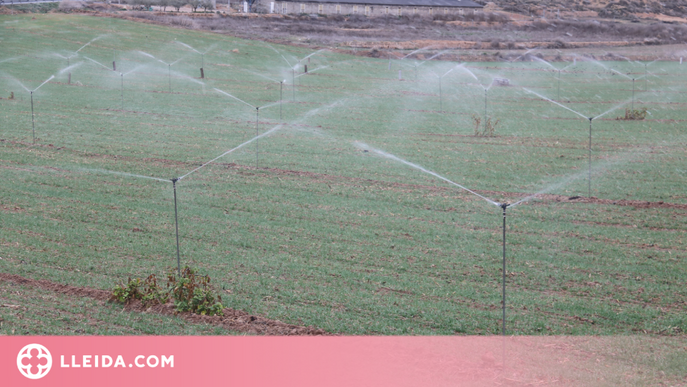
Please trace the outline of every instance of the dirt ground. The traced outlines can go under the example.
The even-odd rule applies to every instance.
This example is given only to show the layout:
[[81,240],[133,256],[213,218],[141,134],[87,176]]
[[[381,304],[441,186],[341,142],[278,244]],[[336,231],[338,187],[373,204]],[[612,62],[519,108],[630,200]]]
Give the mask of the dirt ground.
[[[188,313],[182,313],[176,312],[173,304],[158,305],[146,308],[139,301],[126,305],[125,309],[132,312],[147,313],[155,313],[163,315],[177,315],[191,323],[201,323],[220,326],[229,331],[251,334],[284,336],[291,335],[307,336],[312,335],[329,335],[325,331],[316,328],[296,326],[258,316],[251,315],[247,313],[229,308],[224,308],[224,316],[204,316]],[[112,295],[111,291],[90,288],[65,285],[45,280],[34,280],[11,274],[0,273],[0,281],[7,281],[71,297],[85,297],[94,299],[106,304]]]

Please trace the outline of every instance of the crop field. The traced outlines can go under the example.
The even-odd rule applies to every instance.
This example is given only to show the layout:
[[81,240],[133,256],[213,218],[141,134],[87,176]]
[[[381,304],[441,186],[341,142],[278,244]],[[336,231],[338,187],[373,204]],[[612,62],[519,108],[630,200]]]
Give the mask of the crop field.
[[[568,51],[555,63],[534,56],[537,50],[514,62],[459,63],[426,59],[441,52],[404,52],[405,59],[373,59],[325,49],[315,50],[108,18],[52,14],[0,17],[0,274],[108,291],[128,278],[164,275],[177,267],[175,197],[176,190],[180,262],[210,276],[226,307],[300,326],[312,326],[337,335],[500,335],[502,327],[503,225],[506,211],[506,332],[515,335],[684,335],[687,330],[687,130],[687,64],[674,59],[600,61]],[[0,334],[219,334],[217,327],[184,323],[179,317],[122,311],[119,305],[58,295],[6,280],[0,281],[0,303],[19,308],[0,308]],[[626,111],[642,117],[626,119]]]

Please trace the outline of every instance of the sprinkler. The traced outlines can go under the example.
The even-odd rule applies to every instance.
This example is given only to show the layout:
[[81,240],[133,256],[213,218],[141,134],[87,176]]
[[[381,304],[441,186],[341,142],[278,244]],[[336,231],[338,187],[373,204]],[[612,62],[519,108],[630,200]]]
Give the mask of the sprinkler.
[[488,90],[489,89],[485,88],[485,103],[484,122],[484,133],[487,133],[487,100]]
[[592,122],[594,118],[590,116],[589,121],[589,137],[588,158],[588,167],[589,165],[588,172],[588,197],[592,198],[591,197],[591,163],[592,141]]
[[293,102],[295,102],[295,68],[296,67],[292,68],[292,86],[293,98]]
[[503,255],[502,264],[502,335],[505,336],[506,334],[506,214],[506,210],[509,205],[508,203],[500,203],[499,205],[502,209],[503,218],[502,235],[502,247]]
[[285,80],[281,81],[280,82],[280,117],[280,121],[282,118],[282,111],[283,93],[283,84],[287,81]]
[[442,77],[439,77],[439,87],[440,105],[440,111],[443,111],[443,106],[442,89]]
[[35,133],[34,114],[33,93],[33,91],[30,92],[31,100],[31,110],[32,124],[33,142],[35,145]]
[[560,100],[560,83],[561,75],[561,71],[560,69],[558,70],[559,74],[558,81],[558,85],[557,100],[561,101]]
[[178,269],[178,274],[180,277],[180,260],[179,237],[178,217],[177,202],[177,198],[176,183],[180,178],[174,178],[170,180],[173,182],[174,202],[175,218],[176,240],[177,263]]
[[35,89],[30,91],[25,88],[26,90],[30,92],[31,108],[32,125],[33,143],[35,144],[36,141],[35,136],[35,125],[34,112],[33,93],[39,89],[45,84],[49,81],[54,78],[53,74],[51,77],[46,80],[40,85]]
[[256,157],[256,170],[259,166],[259,141],[258,136],[259,138],[259,107],[256,107]]
[[635,109],[635,80],[636,79],[632,78],[632,111],[636,110]]
[[121,110],[125,110],[123,108],[123,101],[124,103],[123,96],[123,78],[124,74],[122,73],[120,73],[121,83]]

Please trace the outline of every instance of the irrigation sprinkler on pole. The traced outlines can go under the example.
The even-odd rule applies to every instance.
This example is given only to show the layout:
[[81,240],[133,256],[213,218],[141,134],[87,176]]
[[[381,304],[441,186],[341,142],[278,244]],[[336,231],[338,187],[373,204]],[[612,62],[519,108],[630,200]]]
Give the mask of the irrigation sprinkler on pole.
[[[259,135],[259,107],[256,107],[256,137],[260,136]],[[256,170],[259,166],[259,139],[256,139]]]
[[35,127],[34,110],[33,93],[43,86],[43,85],[55,77],[54,76],[53,74],[51,77],[46,80],[40,85],[35,89],[30,91],[31,108],[32,126],[32,131],[33,143],[35,144],[36,141],[35,136]]
[[633,77],[632,82],[633,86],[632,91],[632,99],[631,110],[633,113],[634,109],[634,103],[635,85],[635,80]]
[[485,103],[484,122],[484,133],[487,133],[487,96],[488,90],[489,89],[485,88]]
[[594,118],[590,116],[589,121],[589,137],[588,158],[588,197],[592,198],[591,197],[591,163],[592,141],[592,122]]
[[180,178],[174,178],[170,180],[173,182],[174,202],[175,218],[176,240],[177,263],[178,270],[178,274],[180,277],[180,259],[179,238],[178,217],[177,202],[177,198],[176,183]]
[[558,81],[558,85],[557,100],[561,101],[560,100],[560,85],[561,73],[561,69],[558,70],[559,74]]
[[292,70],[292,86],[293,98],[293,102],[295,102],[295,67],[293,67]]
[[123,108],[123,78],[124,74],[122,73],[120,73],[121,83],[121,110],[125,110]]
[[442,77],[439,77],[439,86],[440,104],[440,111],[443,111],[443,104],[442,87]]
[[34,113],[33,95],[33,91],[30,92],[31,100],[31,108],[32,124],[33,142],[35,145],[35,132]]
[[502,335],[505,336],[506,334],[506,210],[509,204],[505,203],[501,203],[500,206],[502,209],[503,218],[502,235],[503,235],[502,242],[503,249],[502,272]]
[[282,111],[283,93],[283,85],[286,80],[282,80],[284,81],[280,81],[280,121],[282,118]]

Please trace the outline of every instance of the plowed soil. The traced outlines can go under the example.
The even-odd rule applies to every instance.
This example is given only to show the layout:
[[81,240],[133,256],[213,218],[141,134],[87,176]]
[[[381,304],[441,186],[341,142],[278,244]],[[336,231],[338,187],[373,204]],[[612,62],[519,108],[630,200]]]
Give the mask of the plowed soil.
[[[125,309],[130,312],[153,313],[164,315],[177,315],[190,323],[199,324],[207,324],[219,326],[229,331],[242,333],[262,335],[298,335],[302,336],[317,335],[329,335],[324,330],[311,327],[305,327],[288,324],[275,320],[253,315],[229,308],[224,308],[224,316],[203,316],[190,313],[180,313],[176,311],[172,303],[150,307],[144,307],[139,301],[125,305]],[[105,290],[65,285],[45,280],[35,280],[16,275],[0,273],[0,280],[13,282],[24,286],[28,286],[73,297],[88,297],[106,303],[111,298],[111,292]]]

